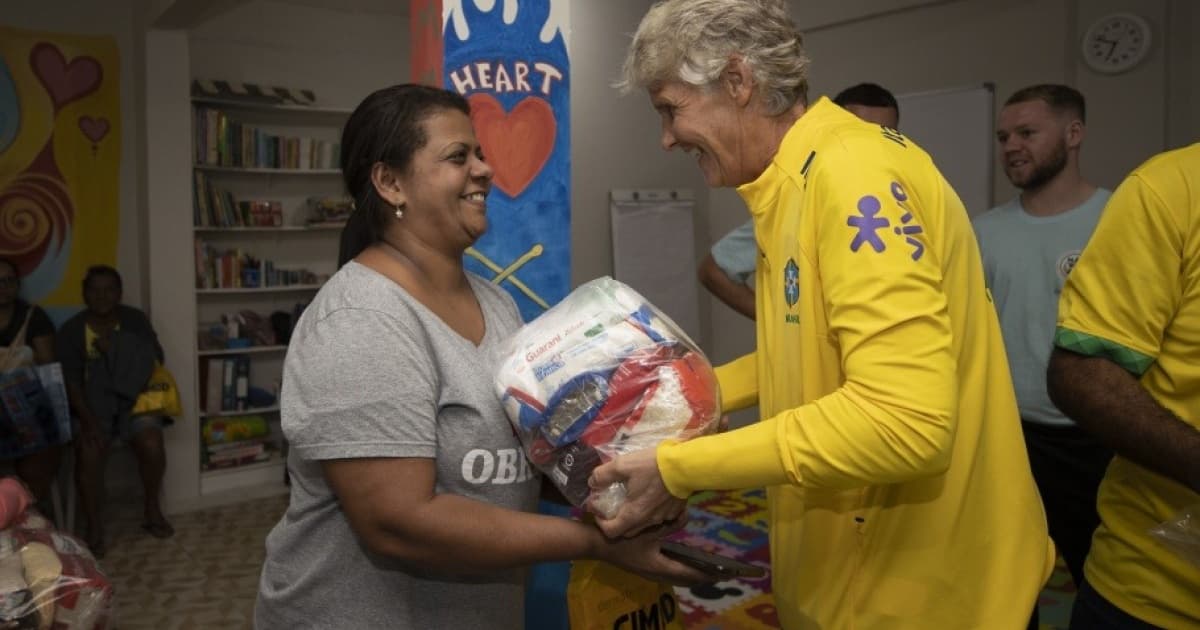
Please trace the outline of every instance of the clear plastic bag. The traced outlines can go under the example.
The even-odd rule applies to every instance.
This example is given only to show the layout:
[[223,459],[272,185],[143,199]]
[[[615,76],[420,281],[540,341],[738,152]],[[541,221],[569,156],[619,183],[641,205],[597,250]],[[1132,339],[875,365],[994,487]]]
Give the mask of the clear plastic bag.
[[612,515],[624,497],[624,488],[617,484],[593,498],[587,481],[593,469],[619,455],[653,447],[667,439],[684,440],[714,431],[720,419],[719,392],[711,364],[693,341],[671,320],[630,287],[605,276],[585,284],[512,336],[501,349],[500,368],[495,380],[497,392],[532,464],[545,473],[572,503],[580,507],[590,501],[594,510]]
[[102,630],[110,626],[113,597],[111,583],[99,569],[93,556],[80,541],[54,529],[46,519],[33,510],[27,510],[12,527],[0,532],[0,629],[77,630]]
[[1150,529],[1149,533],[1178,554],[1196,566],[1200,567],[1200,502],[1186,507],[1178,512],[1170,519]]

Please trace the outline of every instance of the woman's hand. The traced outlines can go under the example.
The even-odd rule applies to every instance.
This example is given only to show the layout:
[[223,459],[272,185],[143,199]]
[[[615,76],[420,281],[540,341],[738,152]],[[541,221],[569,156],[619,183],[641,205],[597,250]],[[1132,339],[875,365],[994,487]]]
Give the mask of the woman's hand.
[[597,532],[599,540],[596,546],[595,557],[645,578],[657,582],[686,586],[715,582],[718,578],[671,559],[661,553],[659,547],[661,540],[668,534],[682,527],[687,519],[680,519],[629,538],[608,538]]

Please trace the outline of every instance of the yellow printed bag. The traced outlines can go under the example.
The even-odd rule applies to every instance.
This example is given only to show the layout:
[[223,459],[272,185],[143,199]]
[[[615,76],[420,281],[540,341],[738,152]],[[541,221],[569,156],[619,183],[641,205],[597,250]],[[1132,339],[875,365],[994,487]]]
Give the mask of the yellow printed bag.
[[603,562],[583,560],[573,562],[567,589],[567,596],[571,630],[630,630],[639,629],[684,630],[682,616],[674,590],[670,585],[656,583]]
[[145,388],[139,395],[131,411],[131,415],[152,415],[177,416],[182,414],[182,408],[177,385],[173,376],[160,362],[156,362],[154,369]]

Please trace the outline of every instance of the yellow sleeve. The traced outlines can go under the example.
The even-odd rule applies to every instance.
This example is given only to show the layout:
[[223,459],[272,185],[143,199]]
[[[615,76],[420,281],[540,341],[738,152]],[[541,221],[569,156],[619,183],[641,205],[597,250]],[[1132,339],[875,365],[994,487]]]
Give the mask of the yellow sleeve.
[[1125,180],[1109,200],[1094,233],[1068,278],[1060,297],[1055,345],[1076,353],[1107,358],[1139,377],[1152,365],[1159,353],[1162,335],[1174,316],[1182,293],[1180,270],[1183,264],[1184,231],[1181,226],[1186,219],[1175,214],[1136,172]]
[[750,353],[723,365],[714,368],[715,375],[719,386],[722,414],[746,408],[756,404],[758,395],[756,358],[755,353]]
[[[841,149],[826,151],[809,176],[808,185],[817,187],[813,211],[819,224],[816,256],[831,332],[840,350],[845,381],[834,393],[733,432],[660,447],[657,458],[667,488],[678,497],[700,489],[730,489],[789,483],[805,487],[841,489],[899,482],[944,472],[950,461],[957,411],[957,372],[952,350],[953,339],[938,252],[931,247],[945,237],[930,233],[925,217],[936,217],[936,225],[945,224],[944,212],[962,212],[942,179],[919,163],[904,171],[917,174],[921,189],[917,189],[878,150],[852,155]],[[887,219],[887,225],[871,233],[862,219]],[[911,228],[898,237],[892,228]],[[902,209],[895,194],[906,197]],[[921,247],[912,246],[906,237],[914,238]],[[890,156],[902,166],[903,157]]]

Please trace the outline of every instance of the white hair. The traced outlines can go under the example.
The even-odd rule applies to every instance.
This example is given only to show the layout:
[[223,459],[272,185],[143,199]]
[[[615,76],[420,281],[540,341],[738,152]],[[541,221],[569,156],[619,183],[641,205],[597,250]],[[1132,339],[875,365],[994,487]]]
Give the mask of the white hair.
[[740,56],[752,71],[766,112],[773,116],[806,99],[808,60],[802,45],[802,39],[783,0],[664,0],[655,4],[642,19],[628,51],[621,78],[615,86],[623,92],[655,86],[668,81],[679,81],[699,87],[711,87],[734,56]]

